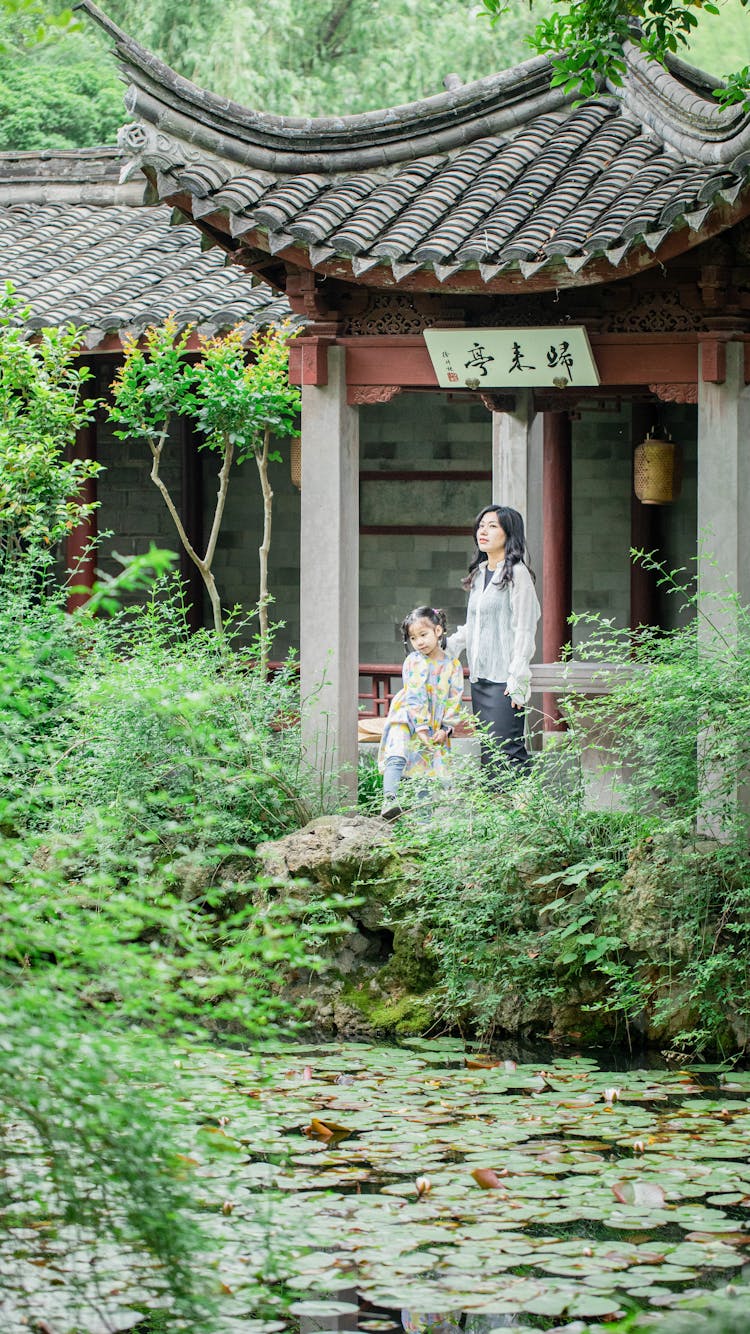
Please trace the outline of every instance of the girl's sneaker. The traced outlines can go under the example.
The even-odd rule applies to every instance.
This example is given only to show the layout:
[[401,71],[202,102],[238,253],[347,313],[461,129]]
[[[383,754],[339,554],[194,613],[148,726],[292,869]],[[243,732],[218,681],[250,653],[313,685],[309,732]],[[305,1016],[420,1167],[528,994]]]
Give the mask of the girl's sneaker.
[[395,796],[394,797],[385,797],[380,813],[382,819],[390,821],[396,819],[402,812],[402,808]]

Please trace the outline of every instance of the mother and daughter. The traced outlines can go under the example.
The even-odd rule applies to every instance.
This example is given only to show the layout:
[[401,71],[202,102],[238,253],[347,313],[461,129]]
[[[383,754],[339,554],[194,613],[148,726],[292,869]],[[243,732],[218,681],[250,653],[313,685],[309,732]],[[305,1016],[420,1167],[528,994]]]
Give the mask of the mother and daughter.
[[445,777],[453,730],[460,718],[464,681],[459,655],[465,650],[471,686],[472,709],[481,724],[481,767],[497,785],[508,776],[523,776],[532,764],[524,741],[524,714],[530,691],[531,664],[540,609],[527,559],[523,519],[516,509],[492,504],[481,511],[474,522],[475,551],[462,585],[469,593],[466,623],[448,638],[445,614],[439,609],[420,605],[406,616],[401,627],[407,654],[403,668],[403,687],[392,700],[379,751],[379,766],[383,776],[383,819],[393,819],[400,813],[399,786],[403,777],[421,778],[424,784]]

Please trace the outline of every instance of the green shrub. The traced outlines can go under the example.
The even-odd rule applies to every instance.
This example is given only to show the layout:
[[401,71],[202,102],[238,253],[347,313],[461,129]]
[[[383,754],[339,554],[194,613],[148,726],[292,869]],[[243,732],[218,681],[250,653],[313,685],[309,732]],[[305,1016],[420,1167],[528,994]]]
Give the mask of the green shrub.
[[[728,1053],[750,1042],[750,947],[750,850],[744,797],[750,739],[750,623],[747,611],[727,596],[708,615],[704,604],[685,628],[668,633],[645,632],[634,640],[591,617],[589,641],[575,653],[601,663],[611,689],[601,697],[567,701],[569,731],[538,758],[530,778],[498,795],[483,790],[480,780],[459,783],[447,807],[420,838],[414,884],[405,901],[429,936],[439,966],[445,1016],[454,1023],[468,1024],[486,1035],[515,1026],[544,1033],[551,1023],[586,1040],[617,1037],[654,1041],[685,1051],[712,1050]],[[620,809],[601,813],[586,808],[580,777],[582,748],[594,734],[599,737],[601,764],[609,766]],[[666,586],[690,605],[693,601],[675,574],[657,568]],[[630,660],[633,671],[613,674],[608,664]],[[407,827],[406,840],[413,852],[414,830]]]
[[[147,1305],[164,1305],[174,1328],[210,1330],[210,1279],[195,1262],[201,1234],[184,1214],[189,1192],[179,1173],[163,1110],[177,1100],[166,1042],[205,1040],[218,1033],[249,1043],[291,1031],[296,1018],[278,987],[283,970],[315,967],[311,951],[326,929],[325,906],[312,934],[300,920],[308,911],[290,899],[270,903],[254,875],[255,843],[294,827],[308,815],[301,775],[295,674],[291,668],[267,685],[251,654],[242,659],[210,634],[188,637],[179,600],[165,581],[143,608],[98,618],[84,611],[68,617],[49,575],[49,557],[27,555],[0,572],[0,1097],[0,1133],[10,1224],[23,1230],[41,1209],[51,1246],[73,1225],[86,1245],[92,1266],[107,1274],[117,1246],[133,1258]],[[98,591],[94,605],[114,604],[118,581]],[[144,574],[137,563],[123,573],[133,582]]]

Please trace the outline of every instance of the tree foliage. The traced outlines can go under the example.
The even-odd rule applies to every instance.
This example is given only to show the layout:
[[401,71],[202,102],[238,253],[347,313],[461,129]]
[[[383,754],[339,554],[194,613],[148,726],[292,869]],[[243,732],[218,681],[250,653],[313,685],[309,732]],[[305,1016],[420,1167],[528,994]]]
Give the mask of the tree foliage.
[[111,61],[107,60],[102,44],[87,34],[70,9],[53,0],[0,0],[0,151],[10,152],[46,149],[67,149],[113,141],[124,116],[122,89]]
[[[718,16],[722,10],[711,0],[555,0],[560,7],[539,22],[528,42],[535,51],[555,57],[555,67],[552,82],[584,97],[592,96],[604,81],[621,85],[625,72],[624,46],[631,41],[636,42],[649,58],[664,63],[670,54],[687,53],[702,14]],[[727,86],[714,94],[722,104],[742,103],[750,111],[750,69],[750,65],[727,76]],[[484,9],[494,25],[509,12],[503,0],[482,0]],[[750,7],[750,0],[736,0],[744,8]]]
[[68,447],[77,430],[91,419],[95,401],[83,398],[82,391],[89,373],[76,359],[80,341],[74,329],[47,329],[32,343],[18,323],[28,316],[16,299],[10,283],[0,297],[0,557],[16,556],[35,547],[54,548],[93,508],[79,498],[83,483],[101,470],[96,462],[67,456]]
[[[215,631],[222,633],[221,603],[212,568],[225,507],[232,465],[256,459],[264,501],[264,532],[260,550],[260,605],[261,658],[267,658],[268,622],[268,558],[271,530],[272,492],[268,478],[268,463],[281,457],[270,451],[271,438],[293,435],[300,404],[299,390],[288,382],[288,343],[295,333],[290,323],[253,334],[247,358],[240,329],[211,339],[201,339],[198,358],[190,352],[190,328],[178,335],[173,319],[160,326],[146,330],[143,347],[134,339],[126,344],[124,361],[112,386],[114,401],[109,413],[119,427],[119,438],[142,437],[147,440],[152,456],[151,479],[158,488],[173,519],[184,549],[201,574],[212,606]],[[185,529],[176,505],[159,471],[172,424],[177,416],[191,419],[201,436],[202,447],[221,459],[216,505],[204,554],[198,553]]]
[[[556,73],[582,91],[590,89],[597,73],[617,77],[621,38],[634,18],[643,21],[644,40],[657,56],[677,48],[715,75],[725,75],[732,62],[749,61],[745,0],[722,0],[719,20],[713,0],[551,0],[495,0],[280,0],[271,8],[237,0],[186,7],[173,0],[105,0],[107,14],[179,72],[200,85],[252,107],[279,114],[304,115],[353,114],[441,93],[446,75],[455,72],[465,83],[522,62],[533,48],[553,54],[569,48]],[[91,23],[81,24],[62,0],[0,0],[4,36],[0,49],[0,150],[76,147],[111,141],[127,115],[122,103],[122,88],[104,36]],[[744,99],[749,74],[742,69],[729,80],[729,98]],[[474,20],[478,15],[501,21],[499,28]],[[712,27],[723,36],[711,46]]]

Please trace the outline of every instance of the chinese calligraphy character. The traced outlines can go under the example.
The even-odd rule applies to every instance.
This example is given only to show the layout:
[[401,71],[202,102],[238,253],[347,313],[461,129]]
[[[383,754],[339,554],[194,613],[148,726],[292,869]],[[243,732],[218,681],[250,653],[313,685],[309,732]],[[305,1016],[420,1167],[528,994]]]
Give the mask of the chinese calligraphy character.
[[573,361],[573,357],[569,350],[570,346],[568,342],[563,341],[556,350],[553,344],[546,355],[547,363],[550,368],[561,366],[566,370],[569,380],[572,381]]
[[469,368],[478,370],[479,374],[484,377],[487,375],[486,365],[496,359],[493,356],[487,353],[483,346],[478,342],[474,342],[470,353],[469,360],[464,364],[467,369]]
[[533,370],[537,367],[521,362],[524,355],[518,342],[513,342],[513,357],[511,365],[509,368],[509,373],[515,370]]

